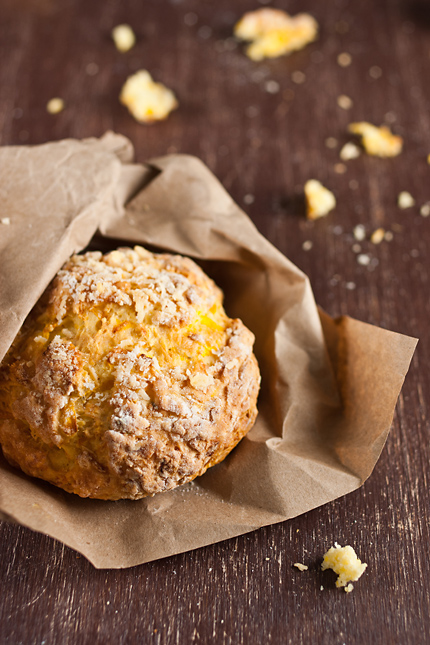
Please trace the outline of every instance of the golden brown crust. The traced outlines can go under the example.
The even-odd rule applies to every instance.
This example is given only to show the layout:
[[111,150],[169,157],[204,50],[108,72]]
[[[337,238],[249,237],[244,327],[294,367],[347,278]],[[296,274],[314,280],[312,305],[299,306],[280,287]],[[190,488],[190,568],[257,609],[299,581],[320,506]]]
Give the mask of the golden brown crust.
[[222,293],[194,262],[180,256],[152,254],[139,247],[114,251],[108,254],[92,253],[72,257],[59,273],[25,323],[0,369],[0,442],[7,459],[28,474],[44,479],[80,496],[103,499],[138,498],[164,491],[191,480],[224,458],[253,425],[257,413],[256,402],[259,385],[259,370],[252,351],[253,335],[240,320],[229,320],[222,307]]

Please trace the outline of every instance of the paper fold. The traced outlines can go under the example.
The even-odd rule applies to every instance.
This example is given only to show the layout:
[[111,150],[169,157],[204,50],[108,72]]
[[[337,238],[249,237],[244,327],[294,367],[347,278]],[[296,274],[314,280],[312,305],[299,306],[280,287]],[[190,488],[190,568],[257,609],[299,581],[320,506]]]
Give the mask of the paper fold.
[[307,277],[264,238],[201,161],[187,155],[175,155],[152,160],[145,164],[132,164],[132,146],[126,138],[111,133],[99,140],[65,141],[32,147],[0,148],[0,205],[12,223],[0,231],[0,358],[4,354],[31,308],[68,255],[83,249],[93,237],[92,247],[113,248],[123,242],[151,245],[196,258],[224,290],[228,315],[241,318],[256,335],[255,351],[261,367],[262,385],[257,423],[228,458],[191,484],[139,501],[101,502],[68,494],[44,482],[29,478],[0,459],[0,512],[32,529],[47,533],[84,554],[98,568],[127,567],[229,538],[268,524],[288,519],[354,490],[370,475],[387,437],[397,399],[417,341],[346,317],[334,320],[316,307]]

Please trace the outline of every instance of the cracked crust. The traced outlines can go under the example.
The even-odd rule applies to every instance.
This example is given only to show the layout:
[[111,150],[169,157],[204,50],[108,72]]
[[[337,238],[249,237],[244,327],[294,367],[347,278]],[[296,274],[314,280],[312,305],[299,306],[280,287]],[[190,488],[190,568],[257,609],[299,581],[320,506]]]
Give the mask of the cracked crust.
[[187,258],[165,254],[152,254],[140,247],[119,249],[103,256],[100,252],[73,256],[62,269],[28,318],[0,368],[0,442],[7,459],[26,473],[44,479],[79,496],[113,500],[124,498],[136,499],[171,489],[192,480],[225,457],[253,425],[257,413],[256,404],[260,378],[257,363],[252,351],[254,337],[240,320],[227,318],[222,306],[222,293],[194,262]]

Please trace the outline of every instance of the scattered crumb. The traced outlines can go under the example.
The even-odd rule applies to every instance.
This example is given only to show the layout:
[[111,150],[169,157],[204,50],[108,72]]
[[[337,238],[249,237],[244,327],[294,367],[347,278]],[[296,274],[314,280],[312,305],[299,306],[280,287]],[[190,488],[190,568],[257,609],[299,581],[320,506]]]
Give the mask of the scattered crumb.
[[113,28],[111,35],[117,50],[124,53],[132,49],[136,42],[136,38],[134,33],[131,27],[127,24],[120,24]]
[[353,282],[347,282],[345,285],[346,289],[349,290],[355,290],[356,288],[356,284]]
[[355,144],[351,142],[347,142],[342,148],[340,152],[340,158],[345,161],[357,158],[360,156],[361,152],[359,147]]
[[384,228],[377,228],[372,234],[370,238],[371,242],[376,245],[381,243],[385,238],[385,232]]
[[352,251],[357,254],[361,252],[362,248],[360,244],[356,243],[354,243],[351,248],[352,248]]
[[359,254],[357,257],[357,261],[360,265],[364,266],[368,266],[370,263],[371,259],[369,255],[365,254]]
[[301,571],[303,571],[308,570],[308,566],[305,565],[301,563],[294,563],[294,565],[292,565]]
[[120,102],[126,106],[137,121],[142,122],[150,122],[165,119],[171,111],[178,107],[178,102],[173,92],[162,84],[154,82],[148,71],[144,70],[140,70],[127,79],[121,91],[120,98]]
[[420,214],[424,217],[426,217],[430,216],[430,202],[427,203],[421,206],[420,210]]
[[338,145],[338,141],[336,138],[332,137],[328,137],[327,139],[326,137],[325,143],[326,147],[332,149],[336,148]]
[[311,250],[313,246],[313,242],[311,240],[307,240],[302,243],[302,248],[304,251],[308,251]]
[[5,217],[0,219],[0,223],[3,225],[10,225],[10,219],[9,217]]
[[347,593],[348,593],[352,592],[354,587],[353,587],[352,583],[349,583],[348,585],[344,587],[344,591]]
[[367,564],[361,562],[358,558],[353,548],[349,545],[342,547],[335,542],[335,546],[330,548],[325,554],[322,565],[322,570],[331,569],[339,576],[336,582],[336,587],[345,587],[349,581],[357,581],[365,571]]
[[419,250],[415,249],[412,249],[410,252],[410,256],[414,258],[416,258],[420,256]]
[[49,100],[46,106],[47,111],[51,114],[57,114],[64,110],[65,106],[65,104],[64,100],[58,97],[56,97]]
[[388,127],[384,126],[377,127],[367,122],[350,123],[348,127],[349,132],[361,136],[362,143],[364,148],[368,154],[381,157],[393,157],[399,155],[402,150],[403,140],[400,136],[393,135]]
[[303,84],[306,80],[306,75],[301,71],[298,70],[293,72],[291,76],[291,80],[296,84]]
[[320,586],[320,591],[323,591],[324,589],[323,585]]
[[318,31],[318,25],[314,18],[308,14],[303,13],[292,17],[284,11],[270,8],[262,8],[245,14],[234,27],[234,35],[242,40],[251,42],[246,51],[247,56],[253,60],[257,61],[267,58],[275,58],[301,49],[316,39]]
[[265,560],[268,561],[271,559],[268,557],[266,557]]
[[365,227],[361,224],[359,224],[354,227],[353,232],[354,238],[358,241],[362,241],[364,240],[366,236],[366,232]]
[[353,104],[353,102],[351,98],[346,95],[339,95],[337,99],[337,103],[339,107],[345,110],[348,110],[352,108]]
[[343,228],[341,226],[337,225],[338,226],[334,226],[333,231],[334,234],[337,235],[341,235],[343,232]]
[[385,240],[389,242],[393,240],[394,236],[392,232],[390,231],[386,231],[384,236]]
[[406,191],[403,191],[399,193],[397,202],[399,208],[404,209],[410,208],[414,206],[415,204],[415,200],[410,193]]
[[385,114],[384,119],[387,122],[385,123],[391,124],[395,122],[396,122],[397,118],[394,112],[393,112],[390,111]]
[[255,196],[252,194],[246,194],[243,199],[244,203],[248,205],[252,204],[255,200]]
[[311,179],[306,182],[304,189],[307,207],[307,218],[313,220],[327,215],[336,205],[336,201],[333,193],[326,188],[317,180]]
[[334,171],[338,174],[343,174],[347,172],[347,167],[345,164],[341,163],[338,163],[334,165]]
[[378,66],[372,66],[369,70],[369,74],[371,78],[375,79],[379,79],[382,75],[382,69]]
[[273,80],[268,80],[267,82],[266,80],[264,87],[266,92],[273,94],[277,94],[280,90],[280,86],[278,82]]
[[349,185],[350,189],[354,190],[358,189],[359,185],[358,181],[354,179],[352,179],[351,181],[350,179]]
[[352,62],[352,58],[350,54],[349,53],[343,52],[338,55],[337,60],[338,64],[342,67],[346,67],[350,66]]

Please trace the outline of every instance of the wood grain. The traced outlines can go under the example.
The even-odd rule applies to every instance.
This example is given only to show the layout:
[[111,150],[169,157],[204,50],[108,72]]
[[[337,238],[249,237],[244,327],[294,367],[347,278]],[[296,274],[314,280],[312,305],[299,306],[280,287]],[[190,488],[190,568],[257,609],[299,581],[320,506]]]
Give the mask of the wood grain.
[[[429,280],[430,219],[420,215],[419,207],[430,198],[430,167],[425,160],[430,151],[430,5],[426,2],[394,0],[274,1],[274,5],[294,13],[306,9],[316,17],[322,28],[318,42],[289,57],[253,64],[230,37],[235,21],[246,11],[261,5],[254,0],[144,0],[0,0],[0,144],[34,144],[66,137],[100,136],[108,128],[127,135],[134,142],[138,160],[177,151],[199,155],[210,167],[267,238],[310,276],[317,302],[332,315],[344,314],[421,338],[398,405],[390,437],[373,474],[360,490],[303,516],[219,544],[124,571],[98,571],[76,553],[49,538],[18,526],[0,523],[0,642],[9,644],[106,643],[146,643],[157,644],[212,643],[421,644],[430,643],[429,556],[429,487],[430,313]],[[127,75],[144,66],[176,92],[181,106],[167,121],[148,127],[137,124],[117,100],[119,90]],[[396,159],[381,160],[364,155],[348,163],[344,175],[335,171],[348,122],[358,120],[389,123],[405,140],[405,151]],[[321,554],[335,541],[353,544],[369,569],[348,596],[334,587],[335,574],[320,571]],[[303,219],[302,186],[310,176],[319,179],[335,192],[339,206],[328,218],[312,223]],[[358,265],[352,230],[360,222],[369,233],[381,226],[393,233],[393,241],[374,246],[367,239],[360,247],[372,258],[369,267]],[[133,25],[139,42],[128,54],[118,54],[110,40],[110,28],[123,21]],[[54,95],[63,97],[67,107],[60,115],[49,115],[44,106]],[[396,206],[399,190],[408,190],[416,199],[416,207],[403,211]],[[351,96],[354,106],[347,112],[337,106],[339,94]],[[343,69],[336,61],[339,53],[350,52],[353,64]],[[305,83],[295,84],[291,77],[297,69],[305,74]],[[335,137],[340,144],[332,150],[324,144],[327,137]],[[307,573],[292,567],[297,560],[309,565]],[[267,81],[276,81],[280,91],[269,93]],[[313,242],[310,251],[302,250],[304,241]]]

